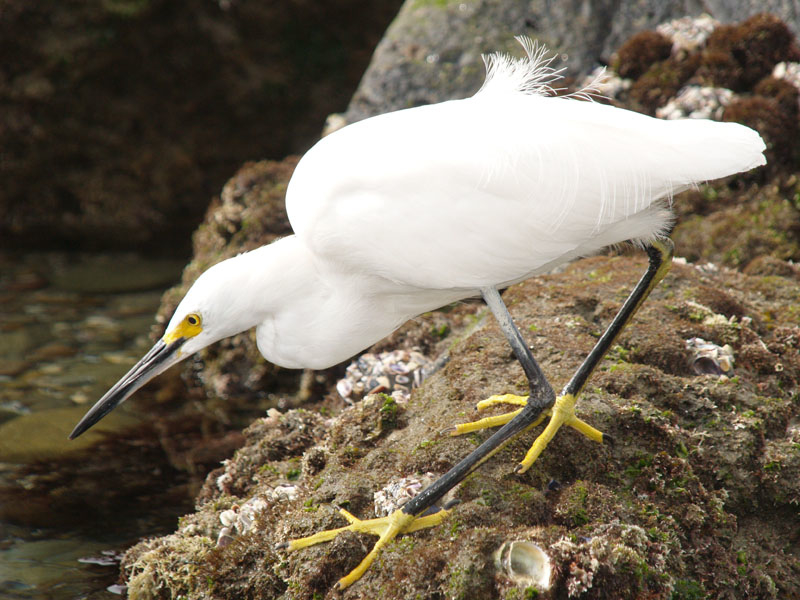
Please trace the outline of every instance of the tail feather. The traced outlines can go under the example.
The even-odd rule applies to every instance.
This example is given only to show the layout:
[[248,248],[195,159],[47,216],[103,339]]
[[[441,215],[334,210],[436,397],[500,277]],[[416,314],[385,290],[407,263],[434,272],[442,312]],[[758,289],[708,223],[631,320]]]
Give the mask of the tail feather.
[[711,180],[746,171],[767,163],[763,153],[767,147],[757,131],[737,123],[725,123],[695,119],[682,120],[665,122],[664,133],[672,138],[676,148],[680,148],[680,152],[676,159],[680,161],[680,165],[676,170],[686,183]]

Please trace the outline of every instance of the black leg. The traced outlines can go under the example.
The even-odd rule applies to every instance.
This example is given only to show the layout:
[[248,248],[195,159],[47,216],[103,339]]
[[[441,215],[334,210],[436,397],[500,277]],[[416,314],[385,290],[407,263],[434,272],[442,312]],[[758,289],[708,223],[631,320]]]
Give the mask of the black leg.
[[555,400],[555,395],[553,390],[513,321],[499,293],[496,288],[484,288],[480,292],[499,324],[528,379],[531,392],[527,404],[519,415],[504,426],[440,478],[403,506],[402,511],[410,515],[419,515],[432,506],[450,490],[517,435],[538,421],[542,411],[552,406]]
[[649,259],[649,266],[619,311],[597,343],[562,391],[562,395],[570,394],[576,396],[581,392],[588,378],[613,344],[651,291],[666,274],[670,268],[674,249],[672,241],[668,237],[654,242],[646,248]]

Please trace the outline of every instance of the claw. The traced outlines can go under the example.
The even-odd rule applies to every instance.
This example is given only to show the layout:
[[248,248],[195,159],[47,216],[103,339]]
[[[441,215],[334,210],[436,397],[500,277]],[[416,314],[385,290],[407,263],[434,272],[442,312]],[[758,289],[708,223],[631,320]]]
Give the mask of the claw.
[[472,422],[460,424],[456,425],[445,430],[449,435],[454,436],[461,435],[475,431],[504,425],[510,421],[524,409],[520,409],[507,413],[488,417]]
[[482,410],[498,404],[509,404],[523,407],[527,404],[528,396],[520,396],[512,394],[502,394],[500,395],[494,395],[482,401],[478,402],[476,406],[478,410]]

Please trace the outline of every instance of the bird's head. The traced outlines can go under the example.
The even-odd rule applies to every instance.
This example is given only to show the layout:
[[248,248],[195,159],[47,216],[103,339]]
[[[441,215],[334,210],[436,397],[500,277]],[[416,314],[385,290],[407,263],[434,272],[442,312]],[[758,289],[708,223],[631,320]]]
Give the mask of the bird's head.
[[168,368],[216,341],[243,331],[258,323],[261,313],[245,303],[257,294],[246,294],[244,288],[248,285],[249,270],[244,254],[216,265],[201,275],[178,306],[163,335],[155,344],[88,412],[69,435],[70,439],[76,438],[95,424],[145,384]]

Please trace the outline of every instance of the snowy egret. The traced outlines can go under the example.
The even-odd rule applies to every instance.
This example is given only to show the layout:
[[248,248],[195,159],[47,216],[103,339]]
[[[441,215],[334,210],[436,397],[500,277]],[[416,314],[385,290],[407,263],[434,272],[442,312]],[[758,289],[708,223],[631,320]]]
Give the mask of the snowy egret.
[[[150,379],[191,354],[220,339],[257,326],[258,348],[266,359],[282,367],[322,369],[344,361],[392,332],[410,318],[460,299],[481,295],[493,312],[530,383],[530,396],[494,396],[484,403],[511,403],[522,407],[508,414],[454,427],[453,434],[496,425],[504,426],[441,478],[388,517],[362,521],[343,511],[351,525],[283,544],[291,550],[332,539],[344,529],[380,535],[374,547],[360,565],[338,583],[344,588],[363,575],[383,545],[396,536],[439,523],[449,511],[423,515],[449,490],[517,434],[550,416],[550,421],[517,469],[527,470],[563,423],[598,441],[605,441],[602,433],[575,417],[574,406],[587,378],[648,294],[669,269],[673,246],[665,236],[671,222],[671,195],[699,181],[720,178],[765,164],[760,135],[742,125],[701,120],[664,121],[576,97],[556,97],[551,86],[559,77],[539,46],[519,37],[527,56],[517,59],[499,53],[486,57],[487,80],[474,97],[390,113],[352,124],[322,139],[301,159],[287,189],[286,207],[295,234],[218,264],[202,274],[180,303],[161,340],[87,413],[70,436],[80,435]],[[558,398],[554,393],[504,305],[498,290],[576,258],[628,239],[646,248],[651,264],[602,337]]]

